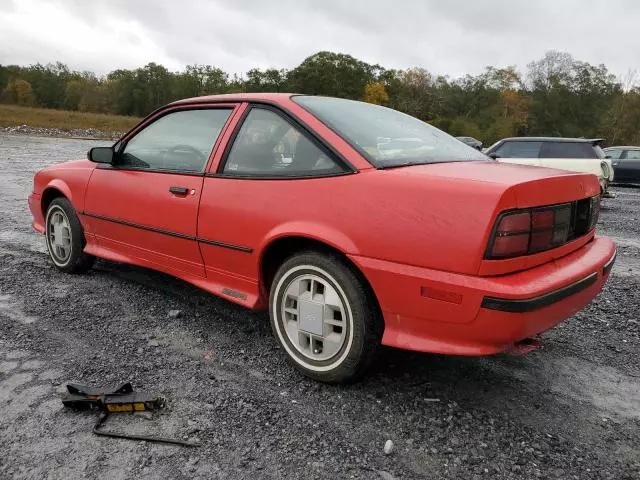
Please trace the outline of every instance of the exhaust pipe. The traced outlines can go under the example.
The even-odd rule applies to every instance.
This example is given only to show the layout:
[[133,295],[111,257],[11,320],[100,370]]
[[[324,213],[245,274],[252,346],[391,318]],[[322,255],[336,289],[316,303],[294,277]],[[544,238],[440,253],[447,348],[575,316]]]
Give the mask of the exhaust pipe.
[[509,349],[505,352],[511,355],[518,356],[523,356],[541,347],[542,341],[538,339],[534,338],[528,337],[517,342]]

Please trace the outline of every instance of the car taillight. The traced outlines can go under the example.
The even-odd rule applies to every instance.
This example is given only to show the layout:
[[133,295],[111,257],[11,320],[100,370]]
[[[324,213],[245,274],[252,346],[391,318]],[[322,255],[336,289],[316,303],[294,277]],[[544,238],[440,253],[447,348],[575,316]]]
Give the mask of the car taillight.
[[507,257],[521,255],[527,252],[529,243],[531,226],[531,214],[527,212],[514,213],[503,215],[498,224],[494,237],[491,253],[491,257]]
[[577,234],[582,235],[593,229],[597,222],[599,210],[599,196],[572,203],[528,209],[523,209],[505,213],[499,217],[485,258],[493,259],[508,258],[536,253],[554,248],[568,242]]

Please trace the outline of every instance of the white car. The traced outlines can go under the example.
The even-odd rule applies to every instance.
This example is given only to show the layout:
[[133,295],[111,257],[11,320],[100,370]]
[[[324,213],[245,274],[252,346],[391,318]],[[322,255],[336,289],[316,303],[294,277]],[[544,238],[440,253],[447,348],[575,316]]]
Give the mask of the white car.
[[567,138],[545,137],[515,137],[500,140],[486,150],[486,154],[500,162],[541,166],[585,173],[593,173],[598,177],[604,197],[614,197],[608,191],[609,184],[613,181],[614,175],[611,159],[607,158],[600,146],[602,139]]

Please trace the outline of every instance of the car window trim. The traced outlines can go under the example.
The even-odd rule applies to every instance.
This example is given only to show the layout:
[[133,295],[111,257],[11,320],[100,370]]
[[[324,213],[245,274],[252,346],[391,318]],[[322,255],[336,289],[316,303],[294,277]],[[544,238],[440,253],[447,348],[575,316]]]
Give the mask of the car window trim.
[[[314,131],[298,118],[282,108],[271,103],[251,101],[237,122],[231,136],[228,140],[216,171],[212,172],[205,172],[204,177],[231,178],[243,180],[290,180],[322,178],[350,175],[358,171],[341,155]],[[270,175],[263,173],[245,173],[223,172],[234,144],[250,112],[255,109],[261,109],[273,112],[299,131],[301,135],[318,147],[328,158],[341,168],[342,172],[298,174],[285,175],[279,174]]]
[[118,156],[121,156],[130,140],[158,120],[170,114],[182,111],[201,110],[230,110],[229,115],[215,140],[209,155],[200,171],[191,171],[179,169],[168,169],[146,168],[131,166],[123,166],[107,164],[99,164],[97,168],[118,170],[125,171],[134,171],[204,177],[216,152],[219,147],[222,136],[230,124],[235,112],[240,104],[239,102],[233,103],[226,102],[218,104],[207,103],[203,104],[193,104],[170,106],[155,110],[114,144],[114,148],[118,145],[116,152]]

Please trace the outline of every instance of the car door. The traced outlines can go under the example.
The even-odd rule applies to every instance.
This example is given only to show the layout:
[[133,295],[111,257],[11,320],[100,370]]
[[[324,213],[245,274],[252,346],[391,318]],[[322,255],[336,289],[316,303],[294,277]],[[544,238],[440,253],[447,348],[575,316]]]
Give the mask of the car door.
[[[616,171],[616,181],[628,183],[640,183],[640,150],[630,149],[626,149],[623,153],[620,159],[620,162]],[[618,172],[620,172],[620,176],[618,178]]]
[[99,165],[92,174],[86,194],[84,216],[89,229],[96,236],[98,247],[105,250],[105,256],[144,265],[173,274],[204,277],[205,273],[202,259],[196,239],[198,206],[201,194],[205,169],[220,134],[231,116],[233,105],[167,109],[152,118],[116,146],[116,159],[113,165]]
[[602,150],[606,156],[606,159],[610,159],[612,167],[614,171],[614,181],[619,183],[620,167],[621,157],[624,152],[624,150],[620,148],[615,148],[609,147]]
[[259,297],[258,282],[259,257],[265,238],[283,225],[305,225],[309,220],[309,204],[318,209],[328,195],[346,188],[345,175],[353,170],[325,146],[281,110],[263,105],[249,106],[234,129],[225,133],[230,139],[223,153],[218,151],[211,167],[215,169],[206,175],[199,209],[198,236],[207,274],[207,282],[211,282],[213,290],[232,301],[251,307],[256,306]]

